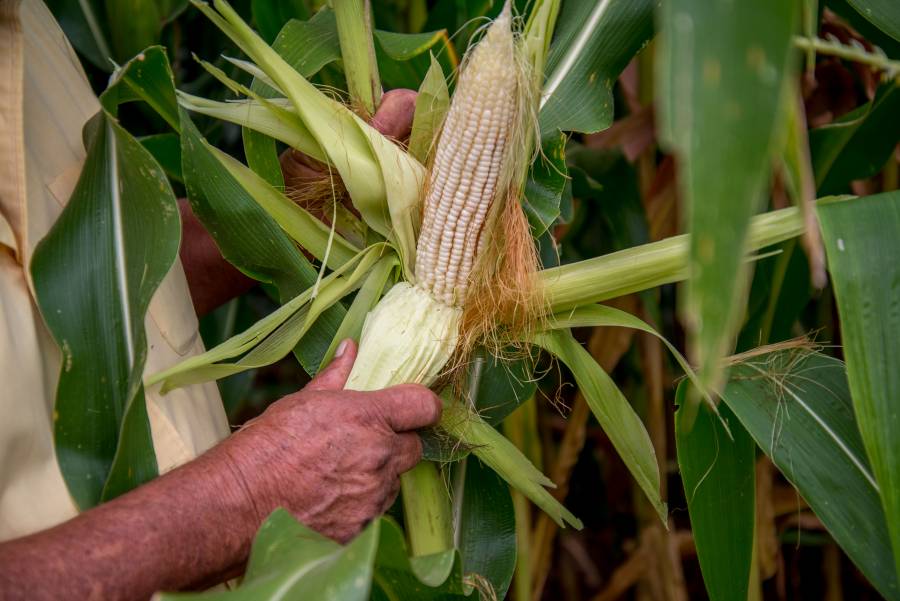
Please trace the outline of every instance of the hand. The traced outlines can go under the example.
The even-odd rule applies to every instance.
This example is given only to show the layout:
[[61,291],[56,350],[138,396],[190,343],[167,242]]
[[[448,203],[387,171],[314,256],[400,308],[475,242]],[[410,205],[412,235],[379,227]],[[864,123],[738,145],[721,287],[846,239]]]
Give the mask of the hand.
[[256,527],[277,507],[284,507],[306,525],[341,542],[351,539],[373,518],[385,512],[396,498],[399,490],[399,474],[413,468],[421,458],[421,442],[414,430],[436,424],[440,417],[442,404],[433,392],[419,385],[402,385],[371,392],[342,390],[356,357],[356,346],[348,340],[332,363],[303,389],[276,402],[262,414],[211,452],[222,454],[239,481],[238,485],[249,497],[246,503],[254,508]]
[[[413,90],[403,89],[390,90],[383,95],[380,106],[369,123],[382,134],[397,141],[404,142],[410,136],[417,93]],[[291,188],[300,188],[309,183],[322,177],[324,168],[321,163],[294,149],[288,149],[281,155],[280,160],[286,187]]]

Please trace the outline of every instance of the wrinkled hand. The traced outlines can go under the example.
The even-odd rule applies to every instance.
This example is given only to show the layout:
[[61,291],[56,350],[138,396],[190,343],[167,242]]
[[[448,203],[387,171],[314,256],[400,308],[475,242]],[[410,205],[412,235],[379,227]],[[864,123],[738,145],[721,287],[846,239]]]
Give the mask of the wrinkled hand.
[[277,507],[287,508],[304,524],[339,541],[349,540],[371,520],[388,509],[399,493],[399,474],[414,467],[421,457],[421,442],[414,430],[436,424],[441,414],[441,401],[433,392],[419,385],[402,385],[371,392],[342,390],[356,357],[356,346],[348,340],[341,354],[303,389],[276,402],[258,418],[213,450],[223,452],[256,515],[256,527]]
[[[387,137],[403,142],[410,136],[417,93],[413,90],[403,89],[390,90],[383,95],[381,103],[370,123],[374,128]],[[317,178],[321,177],[323,170],[322,164],[294,149],[288,149],[281,155],[280,160],[286,186],[290,188],[298,188]]]

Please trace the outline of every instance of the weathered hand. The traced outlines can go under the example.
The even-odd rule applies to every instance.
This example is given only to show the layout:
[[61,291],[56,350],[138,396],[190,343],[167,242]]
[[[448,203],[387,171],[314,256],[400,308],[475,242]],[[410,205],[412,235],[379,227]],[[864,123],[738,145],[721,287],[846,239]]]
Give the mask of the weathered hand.
[[306,525],[339,541],[349,540],[363,528],[367,522],[388,509],[398,494],[399,474],[412,468],[421,458],[421,442],[414,430],[436,424],[441,414],[441,400],[427,388],[416,385],[402,385],[371,392],[342,390],[356,357],[356,346],[348,340],[341,354],[305,388],[274,403],[266,412],[211,452],[222,454],[248,496],[248,504],[254,508],[258,525],[276,507],[285,507]]

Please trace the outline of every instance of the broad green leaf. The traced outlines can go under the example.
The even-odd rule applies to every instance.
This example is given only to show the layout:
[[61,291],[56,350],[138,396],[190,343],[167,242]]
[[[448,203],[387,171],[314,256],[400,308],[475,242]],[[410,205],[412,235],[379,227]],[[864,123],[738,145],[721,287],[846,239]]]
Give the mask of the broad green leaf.
[[240,585],[234,590],[219,590],[200,593],[170,593],[161,595],[162,600],[197,599],[207,601],[278,601],[301,598],[312,601],[342,600],[349,601],[416,599],[439,601],[464,600],[472,591],[471,586],[464,583],[458,554],[454,551],[423,557],[409,558],[401,529],[389,518],[377,518],[347,545],[342,545],[300,524],[286,510],[278,509],[264,523],[254,540],[246,573]]
[[900,570],[900,445],[896,436],[900,428],[900,370],[897,365],[900,354],[900,243],[900,192],[894,191],[839,204],[827,204],[819,207],[819,216],[840,317],[840,324],[849,383],[857,422],[881,495],[899,574]]
[[492,426],[496,426],[520,405],[534,395],[537,385],[533,372],[534,364],[533,358],[528,356],[523,357],[515,355],[522,350],[511,349],[511,358],[488,356],[482,351],[471,365],[472,376],[470,382],[475,386],[474,399],[475,407],[481,417]]
[[56,393],[54,429],[55,445],[60,470],[77,505],[85,509],[156,476],[157,468],[141,382],[147,351],[144,320],[152,295],[175,260],[180,240],[180,221],[176,201],[165,175],[148,152],[107,113],[102,111],[87,126],[88,153],[81,176],[63,213],[36,249],[31,266],[39,308],[62,353],[62,369]]
[[251,9],[254,22],[262,37],[269,43],[273,43],[284,26],[293,19],[308,19],[310,14],[305,0],[282,0],[275,2],[268,0],[251,0]]
[[662,4],[660,15],[662,30],[659,76],[662,132],[664,140],[676,151],[679,159],[681,188],[689,205],[687,225],[693,235],[690,247],[690,279],[682,309],[690,331],[689,345],[704,387],[717,388],[723,378],[720,359],[731,350],[743,309],[742,299],[748,285],[748,270],[743,265],[749,219],[760,208],[769,179],[769,165],[779,137],[775,126],[780,123],[781,100],[786,97],[784,83],[789,74],[791,39],[798,23],[799,3],[779,0],[734,3],[729,0],[674,0]]
[[418,91],[408,149],[409,153],[424,165],[435,141],[450,105],[449,91],[440,63],[431,55],[431,63],[428,71]]
[[613,87],[620,73],[632,58],[648,41],[652,35],[654,0],[585,0],[563,2],[544,72],[545,76],[540,105],[540,125],[542,136],[561,131],[595,132],[609,127],[613,120]]
[[[755,443],[726,406],[721,406],[717,418],[705,406],[699,410],[693,424],[684,424],[682,411],[675,412],[675,436],[678,463],[687,502],[693,537],[707,592],[711,601],[747,601],[751,574],[755,521]],[[677,389],[676,404],[683,405],[688,382],[682,382]],[[720,418],[728,421],[730,433],[721,425]]]
[[516,539],[515,514],[509,487],[498,475],[475,458],[469,458],[458,464],[463,473],[453,491],[454,515],[457,548],[462,559],[463,574],[475,574],[489,583],[496,599],[504,599],[512,578],[516,562]]
[[453,72],[457,66],[457,58],[448,38],[447,32],[442,30],[415,34],[399,33],[379,30],[374,33],[379,67],[385,88],[401,88],[416,89],[422,83],[430,68],[432,58],[438,62],[443,69]]
[[177,593],[161,595],[162,599],[178,599],[278,601],[302,597],[311,601],[334,599],[349,601],[366,601],[371,587],[375,557],[383,524],[382,520],[375,521],[350,543],[344,546],[300,524],[286,510],[278,509],[262,525],[253,543],[246,573],[239,587],[231,591],[223,590],[200,593]]
[[145,49],[115,71],[111,77],[109,87],[104,93],[101,99],[106,110],[115,116],[119,104],[136,100],[142,100],[150,106],[177,132],[180,128],[173,76],[166,54],[165,48],[161,46],[152,46]]
[[[639,330],[657,337],[668,349],[676,361],[688,377],[694,384],[699,385],[698,378],[691,366],[674,345],[655,329],[645,322],[632,314],[610,306],[596,304],[578,307],[567,311],[554,314],[550,319],[549,328],[553,330],[564,330],[581,327],[624,327]],[[713,407],[712,401],[709,400],[710,406]]]
[[870,22],[897,41],[900,41],[900,4],[892,0],[847,0],[848,3]]
[[162,29],[164,16],[161,12],[163,7],[157,0],[104,0],[111,41],[117,59],[133,56],[144,48],[158,42],[159,35]]
[[222,165],[234,179],[275,221],[283,230],[305,250],[332,269],[336,269],[353,258],[360,251],[301,207],[272,186],[249,168],[229,155],[206,143],[208,152],[217,158]]
[[[691,235],[680,235],[590,259],[542,270],[539,276],[545,288],[551,310],[558,312],[578,306],[593,303],[687,279],[688,275],[688,252]],[[751,219],[746,250],[751,252],[800,235],[805,227],[799,209],[792,207],[755,216]]]
[[554,355],[570,369],[580,390],[598,421],[620,456],[664,524],[668,521],[666,504],[660,497],[660,476],[653,445],[643,423],[610,377],[594,360],[590,353],[581,346],[568,330],[542,332],[535,337],[535,343]]
[[69,0],[47,0],[46,4],[56,18],[72,44],[77,50],[95,66],[106,72],[112,72],[114,65],[111,61],[114,57],[108,34],[105,28],[105,12],[100,0],[84,0],[76,2]]
[[868,41],[882,49],[889,57],[900,57],[900,40],[888,35],[850,6],[847,0],[826,0],[827,7],[845,20]]
[[466,409],[461,402],[450,402],[445,405],[440,427],[465,446],[469,447],[471,452],[492,469],[509,484],[523,494],[544,511],[562,528],[567,523],[579,530],[583,527],[581,522],[547,491],[545,487],[554,487],[554,483],[539,470],[507,439],[478,415]]
[[141,137],[138,140],[150,153],[163,169],[168,177],[174,181],[183,182],[181,167],[181,145],[179,135],[171,133],[157,134]]
[[809,135],[810,149],[818,188],[824,193],[843,192],[851,180],[869,178],[882,169],[892,153],[900,136],[900,120],[895,118],[900,110],[900,83],[893,81],[881,86],[873,100],[827,125],[811,130]]
[[731,368],[729,381],[721,397],[756,442],[800,493],[835,540],[880,593],[888,599],[900,599],[896,571],[878,485],[872,471],[856,424],[844,364],[837,360],[799,348],[748,358]]
[[522,205],[531,226],[533,235],[538,237],[548,230],[560,215],[560,201],[568,179],[565,153],[567,136],[558,131],[554,134],[550,134],[543,139],[541,153],[531,165],[523,194]]
[[[318,273],[278,225],[225,168],[204,140],[186,114],[182,112],[181,118],[183,175],[188,196],[195,213],[213,237],[224,257],[247,275],[257,280],[274,284],[278,290],[281,301],[285,302],[313,286],[318,278]],[[343,317],[343,307],[336,306],[326,312],[298,346],[299,357],[305,369],[314,374]]]

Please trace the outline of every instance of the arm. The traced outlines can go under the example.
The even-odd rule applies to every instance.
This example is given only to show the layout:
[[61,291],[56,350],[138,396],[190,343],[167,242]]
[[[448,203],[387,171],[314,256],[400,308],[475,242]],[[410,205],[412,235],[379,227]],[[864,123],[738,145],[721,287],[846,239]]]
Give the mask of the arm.
[[49,530],[0,545],[0,599],[142,599],[159,590],[175,590],[214,583],[223,576],[234,574],[246,560],[254,532],[274,508],[286,507],[303,523],[342,542],[351,538],[372,518],[384,512],[398,495],[398,474],[412,468],[421,457],[421,442],[413,430],[437,423],[441,408],[440,400],[423,386],[407,385],[366,393],[342,390],[356,354],[355,345],[347,343],[339,356],[305,388],[274,403],[264,414],[199,458],[135,490]]

